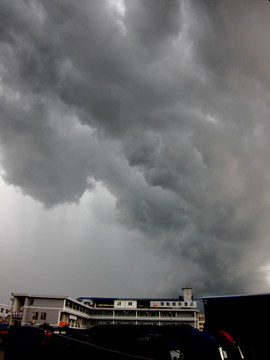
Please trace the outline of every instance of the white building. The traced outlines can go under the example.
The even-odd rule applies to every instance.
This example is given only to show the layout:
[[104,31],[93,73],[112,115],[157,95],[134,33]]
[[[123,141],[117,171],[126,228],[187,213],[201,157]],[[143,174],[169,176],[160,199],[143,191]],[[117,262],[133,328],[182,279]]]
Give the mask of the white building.
[[6,320],[9,315],[10,309],[10,307],[8,305],[4,304],[0,304],[0,320]]
[[192,289],[188,288],[183,288],[183,295],[178,298],[161,299],[142,299],[138,298],[134,299],[124,298],[103,298],[81,297],[76,300],[66,296],[51,296],[13,293],[12,319],[11,324],[19,324],[23,326],[29,324],[40,325],[44,323],[48,323],[52,326],[62,326],[66,325],[73,327],[88,328],[92,326],[108,324],[165,325],[180,324],[188,324],[196,328],[198,327],[198,314],[197,303],[193,300]]
[[196,328],[198,327],[198,317],[199,311],[197,308],[197,302],[193,300],[192,292],[192,288],[183,288],[183,296],[179,296],[179,298],[171,298],[167,299],[157,298],[153,299],[127,298],[100,298],[82,297],[78,298],[83,304],[87,305],[91,308],[90,317],[90,326],[105,324],[118,324],[157,325],[188,324]]
[[85,328],[89,327],[90,308],[78,301],[67,296],[58,296],[38,295],[18,293],[12,293],[13,299],[11,318],[11,325],[19,325],[23,326],[32,324],[39,325],[46,323],[55,327],[67,325],[71,327],[76,327]]

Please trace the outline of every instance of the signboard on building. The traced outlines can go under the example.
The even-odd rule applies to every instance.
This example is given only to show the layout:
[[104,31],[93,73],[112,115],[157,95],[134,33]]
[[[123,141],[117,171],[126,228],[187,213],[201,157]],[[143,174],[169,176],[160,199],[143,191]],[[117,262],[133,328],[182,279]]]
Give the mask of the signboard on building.
[[12,314],[12,318],[15,319],[22,319],[22,312],[14,312],[13,310]]

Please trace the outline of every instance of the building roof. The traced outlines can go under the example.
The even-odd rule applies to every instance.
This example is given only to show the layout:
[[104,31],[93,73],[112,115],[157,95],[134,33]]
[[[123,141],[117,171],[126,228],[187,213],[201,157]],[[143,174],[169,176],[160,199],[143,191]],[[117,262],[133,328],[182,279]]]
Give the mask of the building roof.
[[214,299],[231,298],[249,297],[264,296],[270,296],[270,293],[259,293],[255,294],[242,294],[224,295],[212,296],[200,297],[196,299],[203,300]]
[[[40,294],[22,293],[12,293],[11,295],[14,297],[26,297],[42,299],[49,299],[64,300],[66,299],[79,304],[81,305],[82,303],[77,299],[71,298],[70,296],[58,295],[44,295]],[[85,305],[84,303],[83,305]]]
[[60,299],[64,299],[69,298],[69,296],[53,295],[45,295],[39,294],[23,293],[13,293],[10,295],[18,297],[26,297],[43,298],[49,298]]
[[10,309],[8,308],[10,308],[10,306],[6,304],[0,303],[0,308]]
[[183,297],[181,296],[177,298],[138,298],[120,297],[111,298],[103,297],[80,297],[76,299],[80,301],[85,300],[90,300],[99,301],[103,300],[112,301],[118,300],[125,301],[147,301],[183,301]]

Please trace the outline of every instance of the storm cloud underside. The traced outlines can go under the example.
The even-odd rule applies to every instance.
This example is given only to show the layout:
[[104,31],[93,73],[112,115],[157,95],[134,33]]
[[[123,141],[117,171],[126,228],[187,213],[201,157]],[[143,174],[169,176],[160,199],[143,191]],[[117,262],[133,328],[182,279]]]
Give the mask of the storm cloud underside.
[[80,202],[87,192],[93,192],[100,183],[115,199],[116,223],[128,231],[138,233],[145,248],[168,260],[169,266],[157,286],[172,293],[182,285],[189,284],[200,294],[263,291],[269,288],[267,277],[270,227],[269,223],[270,187],[269,69],[270,49],[268,37],[270,8],[269,2],[248,0],[228,1],[147,0],[111,1],[1,0],[0,7],[0,161],[3,170],[2,177],[6,183],[20,188],[23,193],[44,204],[49,213],[57,207]]

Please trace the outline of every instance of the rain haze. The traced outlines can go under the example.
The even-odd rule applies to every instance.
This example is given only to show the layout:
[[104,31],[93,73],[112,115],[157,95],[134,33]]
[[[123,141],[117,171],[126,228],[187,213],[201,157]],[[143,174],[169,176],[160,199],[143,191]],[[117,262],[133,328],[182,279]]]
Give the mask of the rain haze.
[[73,296],[166,297],[179,295],[183,286],[192,286],[195,296],[263,292],[269,292],[270,286],[270,69],[270,3],[266,0],[121,0],[0,0],[0,239],[1,259],[0,266],[1,302],[8,302],[11,292],[24,292]]

